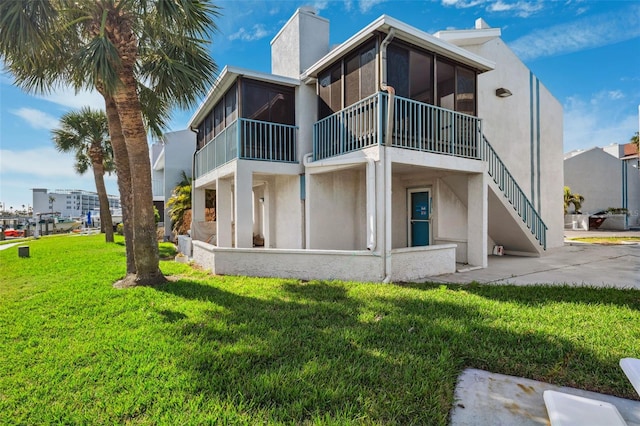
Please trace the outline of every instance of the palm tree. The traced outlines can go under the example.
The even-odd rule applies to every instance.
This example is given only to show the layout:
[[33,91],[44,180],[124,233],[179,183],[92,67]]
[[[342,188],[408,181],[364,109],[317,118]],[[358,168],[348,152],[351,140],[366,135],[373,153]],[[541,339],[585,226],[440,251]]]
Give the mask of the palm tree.
[[60,120],[60,128],[52,130],[52,137],[57,149],[62,152],[75,152],[76,158],[75,169],[80,174],[84,174],[88,169],[92,168],[100,206],[100,222],[102,230],[105,234],[106,243],[114,241],[112,220],[107,193],[104,181],[104,176],[106,172],[110,173],[114,170],[111,146],[109,140],[107,118],[104,112],[93,110],[87,106],[76,112],[70,112],[63,115]]
[[635,132],[635,134],[631,137],[630,142],[631,143],[635,145],[637,150],[640,150],[640,139],[639,132]]
[[182,228],[185,215],[185,213],[191,209],[192,193],[192,179],[188,177],[185,171],[182,171],[181,175],[181,179],[173,190],[171,196],[167,201],[167,206],[172,223],[172,230],[178,233],[178,230]]
[[[114,101],[124,138],[131,179],[128,188],[132,195],[133,243],[132,253],[135,263],[135,276],[127,278],[125,285],[154,284],[164,280],[160,271],[152,204],[150,167],[146,134],[142,119],[140,99],[144,93],[139,82],[147,83],[159,101],[190,108],[212,83],[217,68],[205,47],[207,37],[216,29],[213,19],[218,13],[215,6],[200,0],[146,0],[128,1],[106,0],[43,0],[38,2],[0,2],[0,53],[8,70],[14,74],[17,84],[29,90],[45,91],[61,82],[70,82],[77,88],[99,88]],[[124,159],[113,147],[119,173]]]
[[581,206],[584,201],[584,197],[581,195],[576,193],[572,193],[570,187],[566,186],[564,188],[564,215],[568,214],[568,210],[570,205],[574,205],[574,212],[577,214],[581,214]]

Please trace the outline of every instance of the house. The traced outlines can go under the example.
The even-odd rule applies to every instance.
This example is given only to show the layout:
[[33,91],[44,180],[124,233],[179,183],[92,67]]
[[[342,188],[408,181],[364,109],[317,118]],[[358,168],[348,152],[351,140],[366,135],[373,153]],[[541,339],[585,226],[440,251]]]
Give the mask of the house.
[[[457,266],[485,267],[494,246],[502,246],[508,254],[536,255],[563,244],[562,106],[501,40],[499,30],[478,19],[475,29],[428,34],[384,14],[334,49],[329,48],[329,22],[310,8],[298,9],[271,42],[272,70],[270,74],[227,66],[188,123],[197,133],[193,203],[193,257],[196,262],[218,274],[372,281],[410,281],[455,271]],[[216,191],[216,223],[204,222],[205,190]]]
[[150,150],[152,181],[153,202],[159,213],[164,224],[164,236],[167,241],[171,236],[172,224],[166,204],[171,195],[173,190],[182,179],[183,173],[192,178],[193,160],[196,142],[194,135],[189,129],[165,133],[159,141],[151,145]]
[[[618,209],[627,209],[626,223],[622,224],[622,228],[640,225],[638,218],[640,210],[640,161],[637,148],[633,143],[621,144],[614,143],[603,148],[597,147],[586,150],[575,150],[564,155],[564,184],[570,187],[572,192],[585,196],[582,205],[582,213],[587,214],[599,213],[611,208]],[[605,220],[601,227],[606,228],[613,222],[609,220]]]

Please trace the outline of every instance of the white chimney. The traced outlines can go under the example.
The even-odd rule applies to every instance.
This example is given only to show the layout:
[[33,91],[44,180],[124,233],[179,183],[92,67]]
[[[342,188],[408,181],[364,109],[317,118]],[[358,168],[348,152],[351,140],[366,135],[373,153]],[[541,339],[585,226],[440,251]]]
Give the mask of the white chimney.
[[272,74],[298,78],[308,68],[329,52],[329,21],[325,18],[319,17],[315,8],[309,6],[305,6],[298,9],[273,39],[271,42]]

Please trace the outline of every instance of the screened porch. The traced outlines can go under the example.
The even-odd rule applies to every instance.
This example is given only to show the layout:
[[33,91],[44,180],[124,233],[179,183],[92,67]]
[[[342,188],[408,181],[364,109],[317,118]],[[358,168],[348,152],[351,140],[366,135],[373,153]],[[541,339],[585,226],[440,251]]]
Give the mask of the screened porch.
[[390,146],[400,148],[480,160],[480,142],[482,137],[481,120],[477,117],[397,96],[393,100],[393,118],[390,123],[387,118],[390,107],[388,103],[389,95],[383,92],[378,92],[315,123],[313,129],[313,155],[314,161],[339,155],[377,145],[384,145],[387,132],[391,132]]

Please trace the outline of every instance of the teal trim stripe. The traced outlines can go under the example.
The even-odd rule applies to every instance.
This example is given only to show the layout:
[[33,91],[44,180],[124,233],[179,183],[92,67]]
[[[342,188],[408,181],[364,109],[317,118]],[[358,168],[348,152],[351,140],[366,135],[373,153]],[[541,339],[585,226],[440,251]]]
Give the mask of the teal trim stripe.
[[533,81],[534,76],[530,70],[530,163],[531,185],[531,200],[534,205],[535,197],[535,193],[534,189],[535,185],[534,174],[534,104]]
[[626,160],[622,160],[622,165],[622,208],[628,208],[628,168],[627,170],[628,165]]
[[540,119],[540,83],[538,78],[536,77],[536,139],[537,150],[536,148],[537,168],[536,172],[537,174],[537,179],[538,201],[538,213],[541,214],[541,185],[540,178],[541,161],[540,157],[541,143],[540,130],[541,132]]
[[301,174],[299,175],[300,187],[300,198],[301,200],[305,200],[306,198],[306,176],[305,174]]

